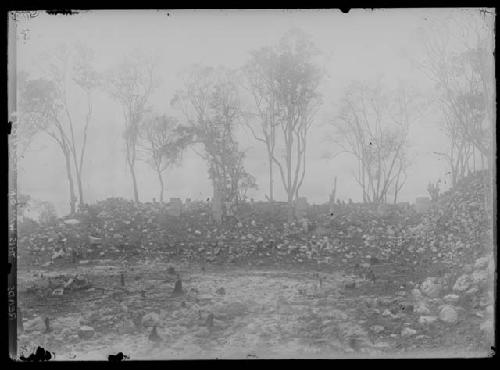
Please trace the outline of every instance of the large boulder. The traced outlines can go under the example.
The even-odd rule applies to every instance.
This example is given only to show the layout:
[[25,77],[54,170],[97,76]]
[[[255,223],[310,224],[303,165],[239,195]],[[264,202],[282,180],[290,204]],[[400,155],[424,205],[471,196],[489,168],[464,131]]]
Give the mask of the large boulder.
[[422,315],[430,314],[430,311],[426,304],[423,302],[418,302],[414,308],[414,312],[418,314],[424,314]]
[[474,269],[478,270],[479,269],[483,269],[487,267],[491,260],[493,260],[493,256],[486,256],[479,258],[475,261],[474,268]]
[[467,274],[462,274],[456,281],[453,287],[453,291],[461,292],[465,291],[470,288],[473,282],[471,276]]
[[408,327],[406,327],[402,329],[401,334],[402,337],[409,337],[414,335],[418,332],[417,331]]
[[144,327],[150,327],[159,325],[160,319],[159,314],[152,312],[151,313],[147,313],[147,314],[143,316],[141,322]]
[[457,322],[458,320],[458,315],[457,311],[453,306],[449,305],[444,305],[441,309],[439,313],[439,319],[444,322],[446,323],[453,324]]
[[485,283],[488,278],[488,270],[477,270],[472,273],[472,282],[476,284],[483,283],[484,281]]

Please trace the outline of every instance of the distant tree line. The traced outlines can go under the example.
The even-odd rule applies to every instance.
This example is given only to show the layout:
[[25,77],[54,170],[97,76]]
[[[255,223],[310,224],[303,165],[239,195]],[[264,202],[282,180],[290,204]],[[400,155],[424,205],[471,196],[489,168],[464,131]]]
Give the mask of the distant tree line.
[[[18,113],[19,131],[18,147],[22,156],[34,137],[41,132],[49,136],[60,149],[65,165],[71,214],[85,202],[84,187],[87,140],[89,130],[93,130],[95,94],[97,90],[107,93],[121,108],[126,163],[130,176],[134,201],[140,201],[139,183],[135,171],[137,161],[145,161],[155,173],[158,180],[160,201],[164,202],[166,185],[165,170],[182,162],[182,153],[189,147],[206,161],[213,190],[214,212],[220,214],[225,203],[237,203],[245,198],[248,190],[257,188],[256,180],[244,167],[245,152],[238,145],[235,132],[246,128],[265,150],[268,169],[268,200],[274,202],[276,168],[287,197],[289,221],[295,218],[294,208],[307,172],[308,135],[317,118],[316,113],[322,105],[320,90],[324,75],[316,60],[320,52],[308,36],[299,29],[292,29],[283,36],[277,44],[252,51],[241,69],[217,68],[195,65],[185,75],[184,84],[164,107],[173,109],[172,113],[156,113],[150,101],[161,83],[158,77],[159,62],[137,52],[129,54],[110,70],[101,72],[95,69],[93,50],[81,44],[59,48],[43,60],[44,78],[32,78],[22,70],[18,75],[19,93]],[[492,168],[494,101],[492,38],[492,21],[487,15],[463,20],[452,19],[445,25],[435,25],[422,37],[427,56],[418,64],[436,84],[436,104],[443,114],[442,126],[450,142],[449,150],[438,153],[448,162],[453,184],[475,167]],[[389,87],[380,80],[374,82],[354,81],[348,86],[339,102],[337,113],[330,122],[334,132],[333,145],[355,158],[357,165],[352,175],[360,186],[363,202],[376,203],[397,202],[398,196],[406,181],[408,168],[411,163],[408,153],[410,128],[423,109],[423,99],[406,86]],[[461,30],[459,47],[450,50],[446,41],[452,35],[453,23],[468,25]],[[173,111],[180,113],[180,118],[174,116]]]

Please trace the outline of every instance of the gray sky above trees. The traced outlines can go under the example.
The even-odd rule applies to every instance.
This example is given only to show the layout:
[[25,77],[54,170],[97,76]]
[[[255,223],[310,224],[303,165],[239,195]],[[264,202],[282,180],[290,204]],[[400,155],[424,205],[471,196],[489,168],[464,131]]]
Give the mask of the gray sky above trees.
[[[340,150],[328,139],[333,133],[330,123],[335,118],[342,93],[352,80],[374,80],[380,76],[387,85],[395,85],[401,80],[424,97],[432,95],[432,85],[428,78],[413,65],[410,60],[422,58],[422,47],[419,41],[419,30],[432,20],[444,20],[453,10],[402,9],[398,10],[353,10],[346,14],[333,11],[171,11],[123,11],[100,11],[83,13],[75,16],[49,16],[43,13],[27,22],[18,22],[18,69],[27,71],[33,76],[44,76],[42,53],[49,53],[60,44],[81,41],[95,50],[97,70],[106,70],[119,61],[125,53],[135,52],[154,55],[158,61],[157,72],[162,84],[151,100],[156,111],[180,117],[180,113],[169,105],[176,90],[182,87],[182,72],[192,64],[240,68],[248,59],[251,50],[275,44],[284,33],[294,26],[308,34],[321,52],[318,63],[327,72],[320,88],[324,100],[308,136],[307,173],[300,193],[314,203],[326,202],[337,175],[337,198],[360,201],[362,194],[351,173],[356,163],[350,155],[344,154],[329,159],[327,154],[334,154]],[[94,116],[89,129],[87,162],[84,169],[87,200],[91,202],[113,196],[120,196],[132,199],[132,189],[124,157],[123,122],[120,107],[103,92],[98,92],[94,105]],[[67,185],[65,181],[64,161],[56,146],[43,135],[39,135],[26,155],[19,162],[18,177],[19,191],[53,203],[61,214],[67,211]],[[415,197],[426,195],[427,183],[444,177],[446,165],[433,152],[443,149],[447,140],[438,127],[439,114],[430,108],[410,129],[410,157],[413,163],[408,172],[408,182],[401,192],[399,200],[413,202]],[[212,194],[206,163],[189,149],[179,167],[165,171],[165,197],[205,199]],[[268,191],[267,166],[264,147],[254,139],[247,129],[243,128],[237,134],[240,148],[247,151],[245,162],[247,171],[256,177],[260,189],[247,193],[255,199],[263,200]],[[139,162],[137,166],[140,199],[147,202],[158,195],[155,174],[146,164]],[[275,182],[275,199],[285,200],[285,193],[277,176]],[[26,40],[21,32],[30,29]]]

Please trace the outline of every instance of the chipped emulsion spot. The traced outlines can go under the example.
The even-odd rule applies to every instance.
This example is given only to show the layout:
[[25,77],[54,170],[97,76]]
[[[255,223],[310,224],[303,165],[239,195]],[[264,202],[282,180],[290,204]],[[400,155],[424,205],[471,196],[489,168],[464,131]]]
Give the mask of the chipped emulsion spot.
[[68,15],[74,15],[79,14],[79,11],[68,9],[58,9],[54,10],[48,10],[45,12],[49,15],[59,15],[59,14],[67,16]]
[[108,357],[108,361],[111,362],[121,362],[121,361],[130,359],[130,357],[126,355],[123,354],[123,352],[119,352],[115,355],[109,355]]
[[54,358],[55,360],[55,354],[54,352],[50,352],[46,350],[42,347],[38,346],[35,352],[26,357],[23,355],[20,356],[20,360],[24,362],[41,362],[48,361]]

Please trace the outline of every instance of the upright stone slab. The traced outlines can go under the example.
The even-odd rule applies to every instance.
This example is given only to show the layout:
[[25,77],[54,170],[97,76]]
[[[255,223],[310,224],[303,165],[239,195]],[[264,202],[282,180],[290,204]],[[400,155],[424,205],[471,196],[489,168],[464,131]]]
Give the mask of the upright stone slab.
[[431,201],[429,197],[417,197],[416,199],[415,208],[418,213],[424,213],[428,211],[430,209],[431,205]]
[[180,217],[182,210],[182,202],[180,198],[170,198],[170,201],[167,208],[167,214],[171,216],[178,217]]
[[300,197],[296,202],[295,207],[296,217],[299,219],[303,218],[307,216],[307,211],[309,204],[308,206],[307,198],[305,197]]

